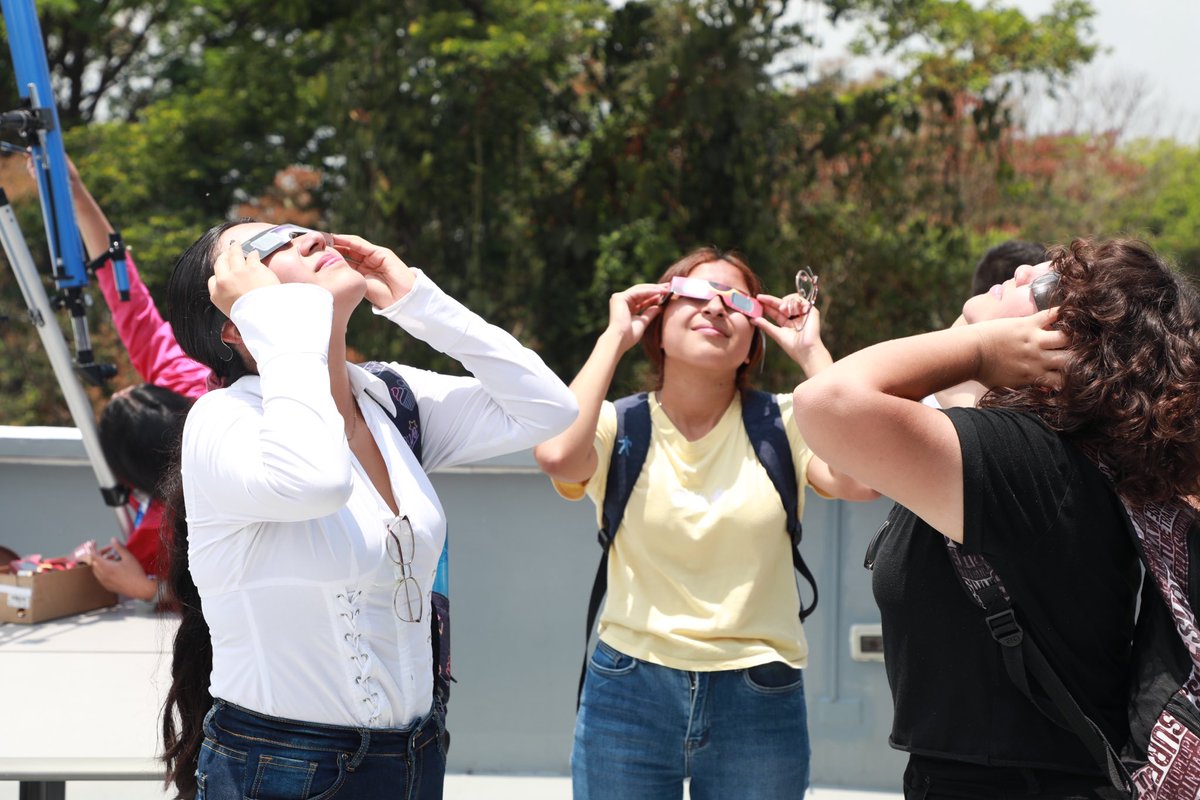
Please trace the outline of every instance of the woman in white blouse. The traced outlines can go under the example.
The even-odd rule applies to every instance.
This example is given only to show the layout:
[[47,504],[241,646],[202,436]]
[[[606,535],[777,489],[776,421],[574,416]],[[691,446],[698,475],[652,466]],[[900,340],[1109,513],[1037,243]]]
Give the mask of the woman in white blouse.
[[[532,352],[440,291],[432,281],[387,250],[358,237],[259,223],[231,223],[213,228],[180,257],[168,285],[169,317],[183,350],[212,369],[225,386],[198,399],[184,427],[178,492],[182,500],[172,547],[172,585],[183,611],[163,725],[168,777],[182,798],[442,797],[444,712],[433,699],[429,615],[431,587],[445,535],[445,515],[425,471],[527,448],[565,429],[578,412],[571,392]],[[412,389],[419,411],[423,454],[420,465],[388,415],[394,402],[383,380],[346,361],[346,322],[365,296],[378,314],[461,363],[475,377],[454,377],[392,364]]]

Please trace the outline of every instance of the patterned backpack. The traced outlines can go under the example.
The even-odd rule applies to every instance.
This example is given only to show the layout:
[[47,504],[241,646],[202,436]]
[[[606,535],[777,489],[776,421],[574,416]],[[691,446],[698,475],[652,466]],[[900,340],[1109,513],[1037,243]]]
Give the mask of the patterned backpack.
[[[1144,800],[1200,800],[1200,637],[1195,610],[1200,602],[1200,528],[1196,511],[1182,502],[1135,507],[1124,503],[1129,529],[1145,570],[1133,643],[1134,672],[1131,678],[1129,710],[1130,737],[1118,755],[1094,722],[1085,715],[1031,637],[1021,627],[1002,581],[982,555],[964,553],[954,541],[946,539],[950,560],[967,594],[984,610],[989,631],[1002,648],[1006,670],[1016,686],[1052,721],[1076,734],[1122,796]],[[1031,683],[1041,688],[1044,698],[1029,689]]]
[[[435,578],[431,593],[431,640],[433,655],[433,675],[435,696],[445,710],[448,703],[451,682],[450,625],[448,587],[448,535],[437,565]],[[420,420],[415,395],[402,376],[381,362],[372,361],[361,364],[362,368],[384,381],[392,398],[396,411],[394,417],[386,407],[381,406],[402,436],[418,461],[421,462],[422,453]]]

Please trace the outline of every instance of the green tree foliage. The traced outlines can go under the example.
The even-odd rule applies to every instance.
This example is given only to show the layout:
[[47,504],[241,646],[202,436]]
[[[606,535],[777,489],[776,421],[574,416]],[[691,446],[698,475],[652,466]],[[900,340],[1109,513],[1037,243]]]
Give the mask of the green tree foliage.
[[1151,241],[1163,252],[1174,257],[1180,267],[1195,276],[1200,276],[1200,149],[1171,142],[1139,142],[1130,148],[1133,156],[1145,170],[1141,197],[1120,207],[1114,218],[1118,228]]
[[[392,248],[473,308],[534,346],[565,378],[574,374],[606,320],[608,295],[637,281],[652,280],[677,257],[703,243],[743,251],[773,293],[787,293],[795,268],[807,264],[820,273],[826,340],[837,355],[888,337],[948,324],[957,313],[972,265],[984,247],[1015,234],[1055,239],[1112,225],[1149,230],[1183,252],[1194,225],[1196,154],[1186,147],[1124,151],[1117,141],[1070,136],[1029,139],[1016,127],[1013,97],[1029,77],[1058,81],[1093,53],[1088,3],[1066,0],[1035,20],[1003,5],[952,0],[833,0],[825,5],[834,24],[861,26],[856,50],[885,64],[868,80],[809,74],[794,54],[811,39],[787,0],[631,0],[615,7],[601,0],[370,0],[338,4],[308,0],[96,0],[56,0],[39,6],[68,127],[67,149],[135,252],[152,289],[161,288],[175,255],[206,226],[233,215],[294,220],[362,234]],[[454,367],[362,314],[351,323],[352,344],[363,353],[446,370]],[[6,419],[65,421],[43,397],[58,395],[42,374],[19,387],[2,375]],[[12,288],[1,271],[6,348],[29,348],[12,311]],[[772,354],[760,383],[782,389],[800,377],[795,366]],[[640,358],[623,363],[616,392],[636,385]],[[112,75],[95,85],[73,79],[81,62]],[[1104,164],[1104,182],[1083,191],[1084,165]],[[1168,184],[1174,188],[1133,211],[1126,201]],[[37,212],[21,209],[35,251]],[[112,338],[99,314],[98,342]]]
[[[385,1],[363,4],[373,30],[354,19],[334,33],[347,57],[332,69],[329,80],[340,88],[329,124],[334,135],[325,140],[325,168],[333,175],[334,192],[330,199],[332,224],[391,246],[415,266],[425,267],[442,286],[480,312],[536,345],[552,341],[559,331],[540,328],[539,286],[560,267],[543,238],[547,231],[540,210],[548,195],[559,195],[562,182],[558,130],[578,125],[576,78],[607,10],[603,3],[574,0],[495,0],[473,3],[415,2],[401,6]],[[355,336],[361,348],[382,356],[428,358],[424,352],[407,353],[405,342],[359,328]]]
[[851,84],[836,74],[801,91],[798,129],[805,133],[789,173],[795,181],[787,205],[790,222],[805,235],[806,257],[822,274],[827,290],[828,342],[835,353],[847,353],[878,340],[950,324],[957,314],[984,239],[1013,236],[1022,225],[998,226],[992,216],[999,197],[1014,178],[1011,153],[1014,130],[1011,99],[1021,82],[1033,76],[1056,82],[1095,49],[1084,40],[1091,11],[1085,2],[1060,2],[1051,13],[1035,21],[990,2],[981,6],[953,0],[848,0],[830,3],[832,19],[862,23],[862,33],[854,46],[859,52],[892,59],[894,65],[871,79]]

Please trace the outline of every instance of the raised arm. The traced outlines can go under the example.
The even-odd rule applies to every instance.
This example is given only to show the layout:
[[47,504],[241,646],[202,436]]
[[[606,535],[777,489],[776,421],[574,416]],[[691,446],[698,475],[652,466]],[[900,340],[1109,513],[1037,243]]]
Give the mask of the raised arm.
[[753,324],[779,345],[782,350],[800,366],[806,377],[811,377],[832,364],[832,358],[821,338],[821,317],[818,309],[806,301],[798,294],[793,293],[782,298],[761,294],[757,297],[766,311],[765,316],[752,320]]
[[[126,260],[130,299],[123,302],[119,297],[111,264],[97,268],[96,275],[103,297],[113,316],[114,325],[134,367],[145,382],[164,387],[190,398],[197,398],[206,391],[210,369],[186,356],[178,344],[168,323],[163,320],[138,272],[132,257],[127,253]],[[106,216],[83,182],[73,164],[68,162],[71,191],[80,231],[89,259],[95,259],[108,251],[110,233],[114,231]]]
[[[961,384],[940,390],[933,395],[939,407],[944,409],[958,407],[975,407],[988,389],[976,381],[968,381]],[[950,327],[959,327],[968,324],[964,316],[960,315]]]
[[473,377],[453,377],[393,364],[405,376],[416,395],[421,419],[422,465],[425,470],[471,462],[529,448],[565,429],[576,417],[576,402],[567,388],[539,356],[502,328],[492,325],[440,290],[425,273],[408,267],[394,252],[356,236],[333,234],[333,245],[352,267],[367,279],[366,296],[376,313],[399,325],[409,334],[458,361]]
[[845,358],[801,385],[793,393],[798,427],[813,451],[833,469],[844,472],[909,508],[944,535],[961,542],[963,529],[962,457],[955,427],[946,415],[921,403],[920,398],[944,388],[974,379],[986,386],[1020,386],[1039,381],[1054,386],[1067,355],[1065,334],[1043,329],[1053,320],[1049,311],[1027,317],[992,321],[880,343]]
[[581,483],[592,477],[597,465],[594,438],[602,405],[621,357],[640,340],[649,322],[661,312],[661,302],[666,290],[662,284],[641,284],[611,296],[609,303],[610,322],[598,339],[588,359],[570,386],[579,406],[579,415],[573,424],[563,433],[537,446],[534,455],[541,469],[554,480],[567,483]]
[[241,392],[212,392],[196,402],[184,426],[183,475],[196,476],[193,490],[205,496],[202,504],[227,521],[307,520],[333,513],[346,504],[352,489],[352,462],[342,417],[331,395],[328,350],[335,311],[332,293],[320,286],[302,283],[282,284],[254,253],[247,259],[235,241],[217,257],[208,286],[213,303],[230,318],[223,333],[234,350],[244,346],[256,363],[261,407],[252,387]]
[[[766,311],[766,316],[754,320],[754,324],[770,337],[800,366],[806,377],[813,377],[834,363],[821,337],[821,318],[819,310],[796,293],[781,298],[760,294],[758,298]],[[807,482],[825,496],[847,500],[866,501],[875,499],[880,495],[875,490],[850,476],[832,468],[817,455],[809,460],[806,475]]]

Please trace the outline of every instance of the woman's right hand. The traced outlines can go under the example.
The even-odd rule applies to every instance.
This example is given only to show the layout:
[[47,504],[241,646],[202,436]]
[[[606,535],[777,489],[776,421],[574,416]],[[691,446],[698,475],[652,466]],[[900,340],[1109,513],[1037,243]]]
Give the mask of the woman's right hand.
[[669,293],[669,284],[648,284],[637,284],[625,290],[611,295],[609,302],[609,319],[608,330],[618,336],[621,344],[621,351],[625,352],[641,340],[649,323],[662,312],[662,299]]
[[214,274],[208,279],[208,289],[212,302],[226,317],[230,316],[231,308],[238,299],[252,290],[266,286],[279,285],[278,277],[263,264],[257,252],[253,252],[248,256],[243,254],[241,242],[231,238],[214,263]]

